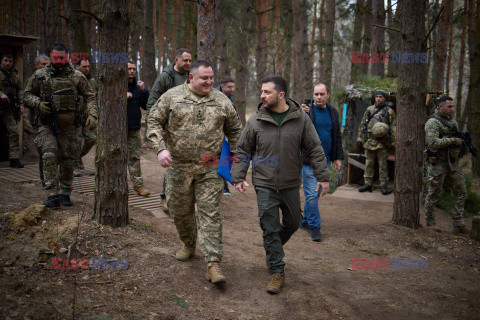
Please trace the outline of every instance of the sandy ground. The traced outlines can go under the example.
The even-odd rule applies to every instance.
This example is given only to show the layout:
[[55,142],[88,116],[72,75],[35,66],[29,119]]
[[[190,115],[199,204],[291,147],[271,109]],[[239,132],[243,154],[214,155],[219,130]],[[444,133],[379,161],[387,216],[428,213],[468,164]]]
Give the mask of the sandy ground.
[[[228,282],[219,288],[204,279],[206,265],[198,248],[194,258],[187,262],[176,261],[174,255],[180,244],[173,221],[170,217],[135,208],[129,209],[130,225],[116,229],[99,225],[91,219],[94,198],[73,194],[74,208],[48,211],[33,227],[15,227],[10,218],[33,203],[41,203],[45,197],[39,186],[32,184],[10,184],[0,179],[0,305],[0,319],[301,319],[480,319],[480,246],[478,242],[451,234],[451,220],[446,213],[439,211],[438,218],[442,233],[424,229],[414,230],[396,226],[391,222],[393,196],[383,197],[378,190],[365,199],[346,189],[320,199],[323,242],[313,243],[305,230],[299,230],[285,246],[286,285],[279,295],[270,295],[265,290],[270,277],[265,265],[265,256],[257,214],[256,197],[251,187],[245,197],[237,192],[222,199],[224,250],[223,270]],[[129,268],[99,269],[52,269],[52,257],[74,259],[126,259]],[[163,171],[151,150],[146,149],[142,164],[146,188],[160,192]],[[387,259],[384,269],[376,268],[375,259]],[[405,264],[401,269],[392,259],[402,258]],[[85,162],[90,166],[94,163],[90,153]],[[352,258],[369,261],[356,263],[352,269]],[[372,269],[356,269],[367,265]]]

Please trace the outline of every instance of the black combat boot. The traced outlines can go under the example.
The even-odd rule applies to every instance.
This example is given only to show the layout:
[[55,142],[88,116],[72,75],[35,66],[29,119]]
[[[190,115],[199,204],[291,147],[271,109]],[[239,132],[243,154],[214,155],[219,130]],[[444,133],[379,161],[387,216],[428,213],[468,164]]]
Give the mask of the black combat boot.
[[367,192],[365,191],[373,192],[373,186],[371,185],[364,185],[358,188],[359,193],[360,192]]
[[60,200],[58,195],[52,195],[54,196],[49,196],[47,200],[43,203],[46,207],[51,208],[56,208],[60,207]]
[[24,167],[23,163],[22,165],[19,159],[11,159],[10,162],[10,167],[15,168],[24,168]]
[[380,187],[382,195],[386,195],[390,194],[393,190],[391,190],[389,191],[386,186],[381,186],[381,189]]
[[73,204],[71,200],[70,201],[70,197],[71,196],[67,195],[61,194],[63,195],[59,195],[59,199],[61,203],[62,206],[72,206]]

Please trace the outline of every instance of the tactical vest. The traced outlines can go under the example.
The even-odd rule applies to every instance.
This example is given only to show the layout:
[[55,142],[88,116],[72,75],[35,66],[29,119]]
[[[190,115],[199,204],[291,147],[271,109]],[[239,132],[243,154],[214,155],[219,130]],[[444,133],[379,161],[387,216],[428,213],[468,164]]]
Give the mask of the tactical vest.
[[40,77],[39,80],[44,82],[42,86],[46,90],[43,92],[44,98],[50,96],[52,101],[56,108],[57,114],[56,116],[59,129],[63,129],[76,124],[76,119],[78,111],[77,106],[78,93],[76,87],[72,78],[71,79],[71,74],[63,74],[56,76],[53,73],[46,70],[44,77]]

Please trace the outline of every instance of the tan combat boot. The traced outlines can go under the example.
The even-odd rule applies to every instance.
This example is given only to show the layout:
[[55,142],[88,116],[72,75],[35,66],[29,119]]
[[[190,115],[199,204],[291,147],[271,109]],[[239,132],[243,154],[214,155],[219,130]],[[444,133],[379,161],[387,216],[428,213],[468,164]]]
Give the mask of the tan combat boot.
[[283,273],[273,273],[272,278],[270,282],[267,286],[267,292],[274,294],[276,294],[280,292],[285,282],[285,274]]
[[135,187],[133,193],[136,195],[144,196],[148,196],[150,193],[151,192],[142,186],[138,186],[140,187]]
[[193,256],[195,252],[195,247],[187,247],[186,245],[182,245],[184,246],[176,253],[176,259],[180,261],[184,261],[184,262],[189,260],[191,256]]
[[226,282],[226,278],[222,273],[222,271],[220,267],[220,262],[209,262],[207,265],[207,269],[206,278],[209,282],[210,281],[215,284],[218,283],[224,283]]

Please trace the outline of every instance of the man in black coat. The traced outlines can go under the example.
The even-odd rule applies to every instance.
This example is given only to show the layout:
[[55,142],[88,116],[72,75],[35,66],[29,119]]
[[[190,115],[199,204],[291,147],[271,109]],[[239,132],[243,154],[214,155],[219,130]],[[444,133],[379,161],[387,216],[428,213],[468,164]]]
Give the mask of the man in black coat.
[[149,95],[149,93],[145,86],[144,82],[136,79],[136,64],[132,61],[128,61],[128,80],[127,103],[128,135],[127,141],[128,143],[128,168],[131,180],[134,186],[134,193],[143,196],[147,196],[151,193],[143,186],[143,181],[140,164],[141,152],[141,135],[140,137],[141,120],[142,116],[140,108],[146,109],[146,105]]

